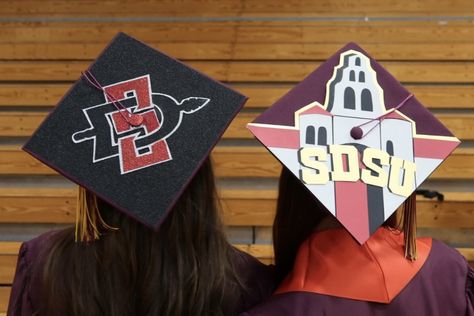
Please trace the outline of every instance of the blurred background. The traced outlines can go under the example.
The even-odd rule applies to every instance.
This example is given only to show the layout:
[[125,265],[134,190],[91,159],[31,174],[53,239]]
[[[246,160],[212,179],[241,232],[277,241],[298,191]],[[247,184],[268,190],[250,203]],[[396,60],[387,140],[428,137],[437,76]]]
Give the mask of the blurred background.
[[84,69],[89,65],[117,32],[123,31],[227,84],[250,97],[243,111],[239,114],[212,153],[228,234],[232,242],[265,262],[272,262],[271,233],[280,163],[253,139],[245,126],[327,58],[348,42],[356,42],[382,64],[443,122],[463,143],[421,187],[443,193],[444,201],[419,197],[418,206],[419,235],[433,235],[459,249],[473,264],[474,260],[474,3],[470,0],[405,0],[389,1],[367,0],[352,1],[338,0],[267,0],[255,1],[233,0],[171,1],[117,1],[20,0],[10,1],[0,0],[0,315],[5,312],[20,242],[34,237],[42,232],[72,224],[75,218],[75,186],[22,151],[20,147]]

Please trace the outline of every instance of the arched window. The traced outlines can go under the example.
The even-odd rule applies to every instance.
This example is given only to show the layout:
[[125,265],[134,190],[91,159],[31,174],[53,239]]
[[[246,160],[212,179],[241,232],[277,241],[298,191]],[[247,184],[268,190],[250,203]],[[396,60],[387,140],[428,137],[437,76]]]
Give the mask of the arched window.
[[361,65],[361,61],[359,57],[357,58],[356,58],[355,62],[356,66],[360,66]]
[[355,109],[355,94],[354,90],[350,87],[347,87],[344,92],[344,108],[349,109]]
[[349,80],[352,81],[356,82],[355,81],[355,71],[351,70],[353,71],[350,71],[350,76]]
[[365,74],[362,70],[360,73],[359,71],[359,82],[365,82]]
[[394,149],[393,142],[389,140],[386,143],[386,151],[389,155],[393,156],[394,154]]
[[370,90],[366,89],[365,88],[362,92],[361,97],[361,109],[364,111],[373,111],[373,107],[371,94]]
[[314,126],[307,126],[306,130],[306,134],[305,139],[306,144],[315,144],[315,130]]
[[327,140],[327,131],[325,127],[319,127],[318,130],[318,145],[323,145],[321,146],[327,145],[328,141]]

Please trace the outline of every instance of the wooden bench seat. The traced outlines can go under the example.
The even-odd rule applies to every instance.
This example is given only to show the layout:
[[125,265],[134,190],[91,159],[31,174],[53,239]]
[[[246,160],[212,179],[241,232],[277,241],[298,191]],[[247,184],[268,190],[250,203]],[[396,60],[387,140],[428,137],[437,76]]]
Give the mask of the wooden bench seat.
[[[47,112],[38,112],[34,111],[22,112],[10,111],[0,112],[0,137],[27,137],[31,135],[48,114]],[[444,114],[436,114],[436,117],[459,138],[463,140],[474,140],[474,114],[461,114],[448,113]],[[223,135],[224,140],[233,138],[240,139],[254,139],[253,135],[247,130],[246,125],[251,122],[257,117],[259,113],[249,112],[242,112],[237,115]]]
[[[166,53],[184,60],[246,60],[250,59],[257,60],[323,60],[342,47],[346,43],[342,42],[331,44],[321,43],[317,44],[311,43],[241,43],[189,42],[181,43],[161,41],[148,41],[149,45]],[[444,61],[463,60],[474,60],[474,43],[457,43],[453,44],[439,43],[394,43],[376,44],[357,41],[360,45],[372,55],[381,61],[394,59],[411,61],[420,60]],[[42,43],[0,43],[0,59],[19,60],[64,60],[81,59],[90,60],[96,57],[102,50],[105,44],[105,43],[58,43],[54,42]]]
[[[276,178],[280,176],[281,165],[277,159],[273,157],[263,146],[217,146],[212,153],[216,176],[229,178]],[[46,166],[25,152],[21,150],[19,146],[11,145],[0,145],[0,175],[53,175],[57,173],[54,170]],[[461,180],[465,179],[474,180],[474,148],[458,148],[430,177],[430,179],[442,179]]]
[[[70,84],[57,83],[55,84],[20,83],[14,84],[0,84],[0,110],[4,107],[10,107],[15,106],[20,110],[25,107],[46,107],[55,106],[70,87]],[[454,85],[450,84],[436,85],[429,84],[425,85],[411,85],[409,84],[404,86],[417,97],[417,99],[430,109],[474,109],[474,85]],[[266,83],[233,83],[231,87],[250,97],[244,107],[247,109],[267,108],[290,90],[295,84],[279,83],[270,84]]]
[[[73,223],[75,219],[76,195],[76,188],[0,188],[0,223]],[[223,188],[219,191],[223,210],[223,217],[226,224],[232,226],[272,226],[275,210],[277,191],[269,189],[227,189]],[[444,192],[445,200],[441,202],[424,198],[418,196],[418,227],[443,228],[467,228],[474,229],[474,223],[472,219],[474,207],[474,196],[469,192]]]
[[[318,52],[319,59],[325,59],[341,46],[348,42],[377,45],[379,51],[383,51],[387,58],[400,60],[396,51],[389,52],[390,45],[383,49],[384,44],[414,44],[413,48],[403,48],[402,59],[415,58],[426,60],[431,58],[422,58],[425,50],[431,51],[429,44],[444,44],[471,43],[474,35],[474,26],[469,19],[460,19],[443,23],[438,20],[429,21],[416,19],[406,21],[346,20],[334,21],[269,19],[247,19],[243,21],[229,17],[227,21],[202,21],[198,23],[184,20],[166,21],[123,21],[119,23],[106,21],[94,20],[85,23],[71,19],[67,21],[53,21],[46,19],[40,22],[32,23],[26,19],[17,22],[0,21],[0,43],[25,44],[43,43],[46,48],[48,43],[57,44],[64,43],[99,44],[103,46],[121,30],[145,42],[155,44],[165,42],[181,43],[186,42],[197,43],[254,43],[263,44],[267,43],[288,44],[292,43],[321,44],[327,48]],[[76,60],[86,57],[77,52]],[[450,59],[461,60],[455,54]],[[406,55],[408,51],[414,52],[413,56]],[[278,57],[273,56],[264,58],[268,60]]]
[[126,1],[113,0],[104,2],[71,2],[66,0],[46,1],[38,2],[30,0],[12,2],[1,11],[0,16],[7,17],[99,17],[107,16],[118,17],[225,17],[233,16],[246,17],[336,17],[362,17],[372,16],[377,17],[444,16],[474,16],[474,11],[470,2],[465,0],[454,0],[443,2],[435,0],[427,0],[416,2],[405,0],[400,0],[389,4],[374,0],[362,0],[358,2],[348,2],[344,0],[322,0],[318,1],[304,0],[274,1],[270,0],[252,1],[247,2],[236,0],[212,1],[187,1],[179,2],[168,0],[155,2],[142,0]]
[[[321,64],[317,62],[295,61],[191,61],[186,63],[192,67],[197,69],[218,80],[226,82],[297,82],[303,79]],[[449,62],[408,62],[388,61],[382,63],[393,76],[402,82],[409,83],[474,83],[474,62],[469,61]],[[42,81],[49,83],[53,81],[73,81],[78,79],[82,71],[88,68],[90,62],[78,61],[0,61],[0,80],[9,82]]]

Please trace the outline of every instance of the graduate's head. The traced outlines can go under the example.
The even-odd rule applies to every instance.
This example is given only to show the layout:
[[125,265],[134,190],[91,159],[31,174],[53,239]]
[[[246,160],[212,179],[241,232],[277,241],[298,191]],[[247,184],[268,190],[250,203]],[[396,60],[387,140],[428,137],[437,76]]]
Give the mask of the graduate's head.
[[[70,315],[103,315],[96,311],[103,311],[115,315],[209,315],[223,315],[223,307],[233,303],[233,293],[240,293],[240,284],[235,274],[233,264],[233,250],[228,243],[223,231],[216,204],[214,177],[210,159],[206,159],[157,231],[147,227],[116,209],[90,192],[85,193],[87,198],[97,202],[97,212],[108,225],[114,228],[101,232],[100,238],[86,242],[75,242],[72,229],[58,233],[56,242],[48,257],[45,268],[45,309],[55,310],[59,307]],[[137,297],[131,302],[131,297]]]
[[[293,192],[294,188],[287,190],[293,195],[283,198],[288,208],[298,204],[301,209],[294,212],[307,212],[307,223],[302,223],[303,228],[319,220],[320,212],[315,213],[314,209],[325,209],[362,245],[386,222],[403,203],[414,207],[413,193],[422,183],[460,143],[425,107],[375,60],[356,44],[349,43],[337,52],[285,95],[247,126],[256,137],[287,169],[294,179],[284,173],[282,180],[298,182],[302,192]],[[411,260],[416,259],[414,212],[407,212],[406,219],[412,223],[405,226],[405,257]],[[306,194],[313,195],[319,202],[312,201],[307,206],[304,201],[310,201]],[[301,230],[300,226],[288,225],[292,229]],[[283,242],[281,236],[277,236],[277,241]],[[297,199],[292,197],[296,194],[300,194]]]
[[[246,97],[207,77],[187,66],[120,32],[91,66],[82,75],[26,143],[23,149],[64,176],[142,224],[157,231],[194,176],[245,102]],[[79,220],[85,229],[77,231],[78,242],[95,240],[100,237],[96,231],[103,222],[92,213],[80,212]],[[79,208],[88,204],[84,190],[80,195]]]

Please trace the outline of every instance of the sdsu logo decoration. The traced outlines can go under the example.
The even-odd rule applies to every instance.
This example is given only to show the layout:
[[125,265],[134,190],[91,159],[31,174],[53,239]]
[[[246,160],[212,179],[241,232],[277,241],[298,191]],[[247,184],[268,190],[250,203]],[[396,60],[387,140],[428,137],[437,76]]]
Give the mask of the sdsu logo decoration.
[[326,92],[323,104],[315,101],[294,111],[294,126],[271,123],[279,113],[267,117],[258,123],[247,124],[250,130],[321,202],[352,234],[360,243],[364,242],[429,175],[460,142],[455,137],[423,134],[417,132],[417,123],[402,112],[409,104],[404,105],[413,95],[409,95],[396,106],[391,108],[385,105],[384,92],[377,79],[377,74],[371,65],[371,60],[359,51],[348,50],[340,54],[339,64],[334,67],[332,77],[326,84]]
[[[72,136],[72,140],[75,144],[92,140],[93,144],[92,162],[96,163],[117,157],[119,161],[121,174],[129,173],[135,171],[168,161],[172,160],[172,156],[166,140],[180,127],[185,115],[194,113],[206,105],[211,99],[199,97],[189,97],[179,101],[166,94],[151,92],[150,75],[146,75],[103,87],[105,103],[82,109],[89,124],[88,128],[75,132]],[[131,115],[135,120],[127,120]],[[117,107],[118,102],[124,108]]]

